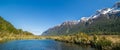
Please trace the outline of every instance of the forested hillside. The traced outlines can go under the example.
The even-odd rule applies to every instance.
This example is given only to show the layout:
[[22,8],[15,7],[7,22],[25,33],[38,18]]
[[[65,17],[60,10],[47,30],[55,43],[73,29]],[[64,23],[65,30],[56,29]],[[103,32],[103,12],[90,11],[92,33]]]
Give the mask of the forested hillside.
[[0,37],[8,36],[9,35],[33,35],[33,34],[27,31],[23,31],[22,29],[17,29],[9,22],[4,19],[0,16]]

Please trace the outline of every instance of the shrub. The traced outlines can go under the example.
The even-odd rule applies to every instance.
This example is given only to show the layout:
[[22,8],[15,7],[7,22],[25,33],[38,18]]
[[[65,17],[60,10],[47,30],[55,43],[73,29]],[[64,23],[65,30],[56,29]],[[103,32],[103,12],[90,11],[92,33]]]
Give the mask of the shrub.
[[104,39],[97,41],[95,44],[96,48],[103,49],[111,49],[111,46],[112,42],[108,40],[102,40]]
[[112,50],[120,50],[120,43],[116,43],[115,46],[114,44]]

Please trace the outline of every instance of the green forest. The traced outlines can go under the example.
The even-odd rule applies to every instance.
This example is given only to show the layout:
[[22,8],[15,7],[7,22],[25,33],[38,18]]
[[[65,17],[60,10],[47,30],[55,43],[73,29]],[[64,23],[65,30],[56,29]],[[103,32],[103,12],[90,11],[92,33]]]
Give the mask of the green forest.
[[3,40],[11,38],[17,38],[25,36],[25,37],[28,36],[33,36],[33,34],[27,31],[23,31],[22,29],[18,29],[14,27],[11,23],[7,21],[3,18],[0,16],[0,40]]

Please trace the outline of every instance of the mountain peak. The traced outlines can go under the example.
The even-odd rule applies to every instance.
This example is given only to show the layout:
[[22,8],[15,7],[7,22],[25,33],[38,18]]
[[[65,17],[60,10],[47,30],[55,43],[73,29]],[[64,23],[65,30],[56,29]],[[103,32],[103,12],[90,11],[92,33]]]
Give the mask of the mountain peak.
[[[104,8],[96,11],[96,13],[88,17],[81,17],[81,19],[79,20],[68,21],[64,22],[56,27],[54,27],[51,29],[49,29],[42,34],[49,35],[63,35],[64,33],[64,35],[68,34],[72,34],[80,32],[91,33],[98,31],[99,33],[99,31],[102,32],[120,32],[115,30],[119,30],[120,19],[119,21],[120,17],[118,17],[120,13],[120,2],[118,2],[113,6],[115,7],[109,8]],[[118,25],[117,26],[113,26],[112,24]],[[113,23],[111,24],[109,23]],[[112,29],[111,27],[112,25]]]
[[112,7],[115,9],[120,9],[120,2],[119,2],[115,3],[116,4]]
[[96,11],[101,14],[107,14],[108,13],[113,9],[109,8],[106,8]]
[[87,22],[89,19],[89,17],[82,17],[80,21],[83,22]]

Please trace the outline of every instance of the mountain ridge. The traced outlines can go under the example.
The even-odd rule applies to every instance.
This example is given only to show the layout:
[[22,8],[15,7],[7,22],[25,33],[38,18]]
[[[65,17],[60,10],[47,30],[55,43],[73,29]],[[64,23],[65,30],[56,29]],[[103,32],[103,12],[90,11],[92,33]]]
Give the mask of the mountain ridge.
[[[111,34],[112,32],[116,33],[117,32],[118,34],[119,30],[117,31],[115,30],[120,28],[120,26],[118,26],[118,28],[115,27],[114,24],[117,25],[119,25],[120,24],[120,20],[119,22],[120,16],[120,2],[118,2],[111,8],[106,8],[98,10],[97,10],[95,14],[90,16],[91,17],[83,17],[79,20],[74,20],[78,22],[67,21],[69,22],[63,22],[61,25],[53,27],[53,28],[46,30],[48,31],[43,32],[42,36],[43,35],[59,35],[70,34],[82,32],[89,33],[95,32],[99,32],[106,33],[107,31],[107,34],[110,30]],[[112,25],[113,27],[114,25],[115,29],[113,28],[112,30]],[[110,29],[109,31],[107,30],[105,29]],[[103,30],[102,27],[105,27]],[[116,22],[113,22],[114,21]],[[112,24],[109,24],[110,23]],[[109,26],[106,26],[107,25]],[[95,30],[97,31],[94,31]]]

